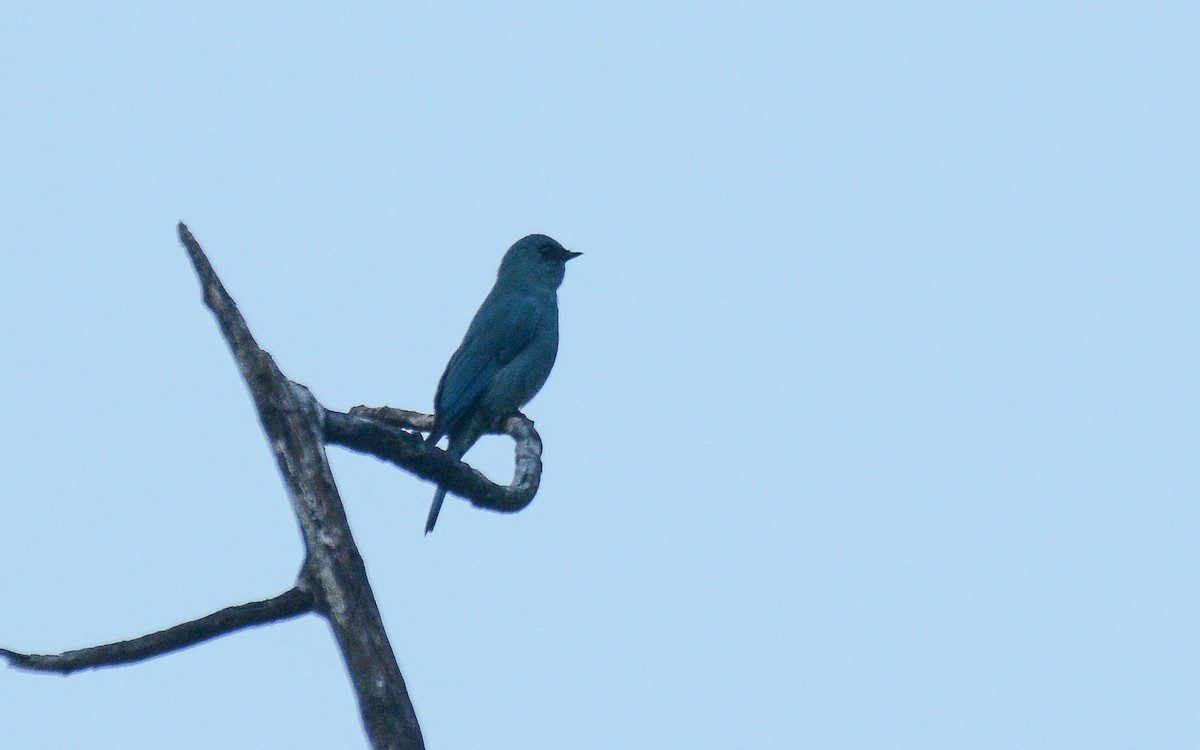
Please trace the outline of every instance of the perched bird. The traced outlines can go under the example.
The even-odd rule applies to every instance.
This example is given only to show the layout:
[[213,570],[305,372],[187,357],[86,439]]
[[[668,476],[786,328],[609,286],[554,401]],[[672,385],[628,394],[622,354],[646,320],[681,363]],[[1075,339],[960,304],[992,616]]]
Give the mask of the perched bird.
[[[447,364],[435,395],[435,421],[427,442],[436,443],[444,436],[449,436],[448,454],[459,460],[481,436],[501,418],[518,411],[536,395],[546,381],[556,358],[558,343],[558,317],[557,290],[564,278],[566,262],[582,253],[570,251],[548,236],[533,233],[512,244],[502,259],[495,284],[474,317],[460,345]],[[434,529],[447,489],[438,486],[427,520],[425,534]]]

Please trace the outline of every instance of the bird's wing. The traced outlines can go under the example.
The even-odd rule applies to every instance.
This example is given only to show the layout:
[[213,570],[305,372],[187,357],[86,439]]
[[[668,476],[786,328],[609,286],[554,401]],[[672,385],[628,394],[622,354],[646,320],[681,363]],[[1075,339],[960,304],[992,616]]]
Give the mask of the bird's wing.
[[461,345],[450,360],[442,376],[435,398],[436,425],[430,439],[453,433],[471,413],[474,406],[487,391],[497,373],[530,345],[548,322],[545,309],[537,299],[522,295],[500,298],[489,295],[474,318]]

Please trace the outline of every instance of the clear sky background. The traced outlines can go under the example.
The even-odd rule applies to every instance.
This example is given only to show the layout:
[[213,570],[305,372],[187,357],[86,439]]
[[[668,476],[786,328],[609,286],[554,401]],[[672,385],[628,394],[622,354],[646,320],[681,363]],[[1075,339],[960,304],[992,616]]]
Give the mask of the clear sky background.
[[[570,264],[561,298],[562,349],[547,387],[527,408],[546,442],[544,483],[528,511],[503,517],[449,499],[435,534],[421,535],[433,487],[370,458],[331,448],[335,473],[430,748],[1194,748],[1200,746],[1200,403],[1200,250],[1200,11],[1194,3],[357,3],[45,3],[0,8],[0,403],[6,428],[0,436],[0,646],[47,653],[130,637],[289,588],[302,558],[296,525],[249,401],[175,237],[175,221],[188,221],[267,351],[332,409],[363,403],[429,409],[437,380],[513,240],[542,231],[587,254]],[[306,616],[137,665],[61,678],[0,668],[0,746],[7,748],[363,748],[353,693],[325,622]],[[468,454],[472,463],[507,480],[512,450],[497,437]]]

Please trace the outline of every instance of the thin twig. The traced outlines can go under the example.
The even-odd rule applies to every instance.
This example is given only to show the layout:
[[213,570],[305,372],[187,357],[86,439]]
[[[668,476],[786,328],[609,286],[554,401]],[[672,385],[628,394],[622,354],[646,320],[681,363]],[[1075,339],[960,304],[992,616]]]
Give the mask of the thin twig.
[[312,611],[314,603],[311,594],[297,587],[270,599],[231,606],[198,619],[133,639],[50,655],[38,654],[24,654],[0,648],[0,655],[6,656],[12,666],[29,670],[68,674],[79,670],[133,663],[191,646],[242,629],[287,620]]
[[402,428],[427,429],[432,420],[430,415],[384,407],[356,406],[348,414],[326,410],[324,421],[324,439],[328,444],[339,445],[387,461],[423,478],[440,484],[480,508],[503,513],[513,513],[528,507],[540,486],[542,443],[532,421],[520,414],[511,415],[500,424],[496,434],[507,434],[515,439],[514,479],[509,486],[498,485],[470,466],[452,458],[445,452],[427,443],[420,435]]

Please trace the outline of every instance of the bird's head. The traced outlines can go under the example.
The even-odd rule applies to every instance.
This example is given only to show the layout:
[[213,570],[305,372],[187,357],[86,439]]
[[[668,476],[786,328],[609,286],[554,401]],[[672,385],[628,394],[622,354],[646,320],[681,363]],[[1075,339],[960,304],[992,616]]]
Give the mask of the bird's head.
[[498,279],[523,285],[530,284],[545,288],[556,289],[563,281],[567,261],[583,253],[567,250],[555,240],[545,235],[531,234],[513,244],[506,253],[499,268]]

